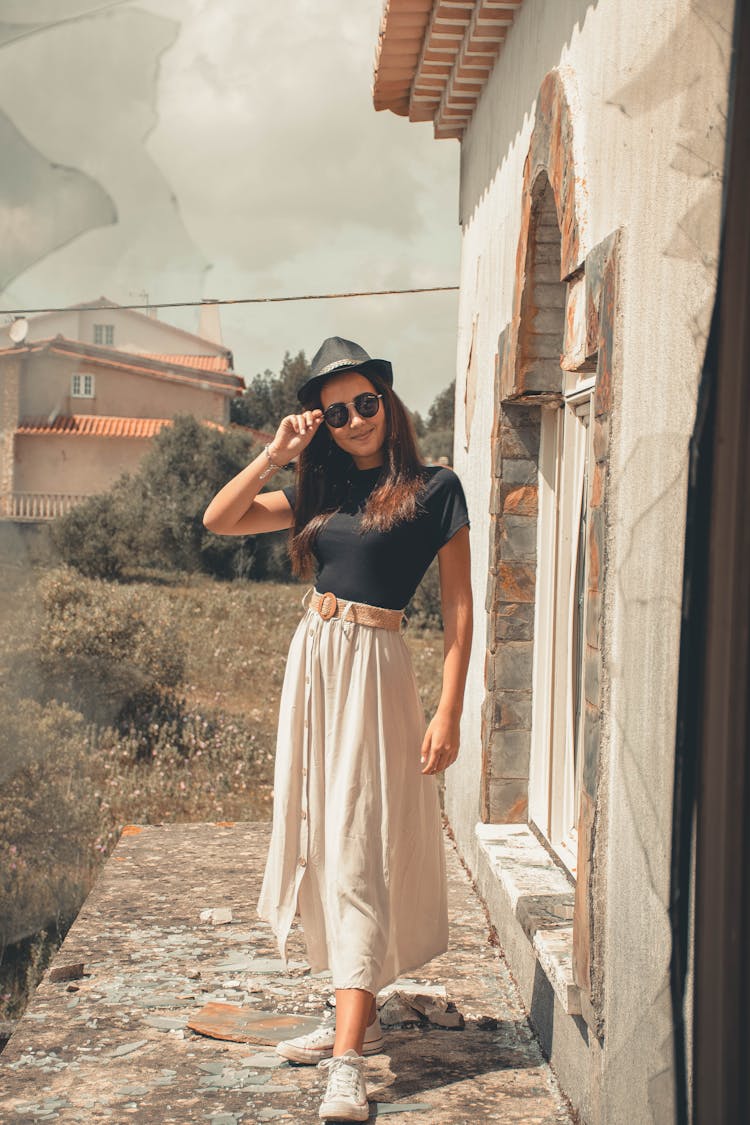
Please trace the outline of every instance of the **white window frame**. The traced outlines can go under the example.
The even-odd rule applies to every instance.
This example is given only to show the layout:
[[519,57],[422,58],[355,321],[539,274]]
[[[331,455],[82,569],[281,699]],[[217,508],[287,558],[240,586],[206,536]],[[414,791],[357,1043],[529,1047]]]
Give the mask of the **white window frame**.
[[[576,872],[577,846],[576,836],[583,752],[586,587],[588,582],[586,538],[593,457],[591,417],[595,376],[576,376],[567,381],[562,405],[543,409],[539,463],[539,501],[531,756],[529,786],[529,816],[574,877]],[[581,515],[584,498],[586,515],[581,538]],[[581,645],[574,663],[577,640]]]
[[98,346],[114,347],[114,324],[108,323],[103,324],[94,324],[93,328],[94,344]]
[[71,381],[71,397],[76,398],[85,398],[89,399],[95,397],[95,379],[92,373],[78,372],[72,374]]

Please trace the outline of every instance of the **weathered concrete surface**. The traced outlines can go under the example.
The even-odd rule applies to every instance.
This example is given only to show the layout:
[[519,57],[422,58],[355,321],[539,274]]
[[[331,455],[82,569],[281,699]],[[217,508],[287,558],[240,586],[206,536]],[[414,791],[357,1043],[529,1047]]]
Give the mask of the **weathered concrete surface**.
[[[270,927],[256,918],[255,909],[268,841],[269,824],[171,825],[126,830],[50,968],[84,962],[84,977],[51,983],[48,972],[0,1059],[0,1119],[5,1123],[47,1121],[130,1121],[147,1125],[234,1125],[275,1119],[315,1122],[326,1078],[319,1069],[285,1063],[268,1047],[210,1039],[185,1028],[188,1020],[208,1001],[221,1000],[254,1009],[319,1016],[331,994],[330,974],[309,975],[302,932],[295,924],[289,944],[290,972],[283,971]],[[368,1058],[366,1072],[372,1115],[410,1113],[428,1125],[455,1125],[491,1121],[561,1125],[571,1120],[555,1079],[541,1055],[499,951],[491,942],[486,914],[446,836],[452,936],[449,951],[426,966],[418,981],[444,986],[446,997],[464,1017],[463,1029],[448,1030],[429,1024],[387,1030],[385,1052]],[[201,909],[230,907],[233,921],[222,926],[199,921]]]

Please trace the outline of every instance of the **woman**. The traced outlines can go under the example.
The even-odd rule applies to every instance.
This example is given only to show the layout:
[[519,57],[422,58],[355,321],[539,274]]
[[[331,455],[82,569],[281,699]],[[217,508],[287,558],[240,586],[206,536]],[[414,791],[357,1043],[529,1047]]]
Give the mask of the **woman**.
[[[337,336],[325,341],[311,362],[311,373],[297,393],[304,410],[284,417],[267,448],[215,496],[204,515],[205,526],[220,534],[249,535],[292,527],[290,549],[294,573],[307,578],[316,567],[316,588],[291,643],[281,698],[274,785],[274,818],[258,913],[273,925],[284,962],[287,934],[299,910],[312,972],[330,968],[336,996],[335,1027],[324,1021],[314,1033],[281,1043],[277,1049],[286,1058],[329,1068],[329,1080],[319,1116],[366,1121],[368,1112],[362,1056],[379,1050],[383,1041],[375,1000],[378,990],[445,951],[448,944],[446,877],[436,773],[455,762],[472,627],[468,515],[461,483],[451,469],[422,464],[408,412],[392,389],[393,375],[389,361],[372,359],[360,346]],[[437,710],[427,728],[408,652],[401,634],[403,610],[437,553],[445,634],[442,691]],[[263,481],[279,467],[297,458],[296,484],[258,495]]]

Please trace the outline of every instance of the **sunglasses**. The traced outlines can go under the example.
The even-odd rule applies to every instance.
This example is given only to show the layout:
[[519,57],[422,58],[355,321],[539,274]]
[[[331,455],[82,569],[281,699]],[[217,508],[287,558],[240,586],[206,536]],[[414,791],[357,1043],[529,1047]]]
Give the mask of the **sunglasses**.
[[340,402],[332,403],[323,413],[323,418],[331,428],[337,429],[346,425],[349,420],[349,406],[353,406],[359,416],[363,418],[371,418],[377,414],[380,406],[380,399],[384,396],[371,392],[365,392],[358,394],[350,403]]

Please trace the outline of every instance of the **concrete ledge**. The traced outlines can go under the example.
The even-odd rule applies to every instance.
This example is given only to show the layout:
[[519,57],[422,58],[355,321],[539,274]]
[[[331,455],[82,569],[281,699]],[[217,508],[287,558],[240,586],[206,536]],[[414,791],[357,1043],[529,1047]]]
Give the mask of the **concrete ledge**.
[[573,981],[572,958],[573,928],[572,924],[553,930],[539,930],[534,934],[533,944],[540,964],[550,982],[555,993],[568,1015],[581,1015],[580,991]]
[[573,980],[572,954],[574,890],[566,876],[554,862],[528,827],[522,824],[499,825],[479,823],[476,827],[480,857],[488,866],[506,900],[506,905],[521,927],[566,1014],[581,1015],[579,991]]
[[592,1116],[591,1093],[600,1081],[601,1047],[580,1013],[580,995],[572,977],[572,924],[574,888],[526,824],[477,824],[474,830],[477,844],[475,877],[477,889],[484,901],[512,975],[544,1051],[568,1095],[574,1094],[574,1106],[586,1121]]

